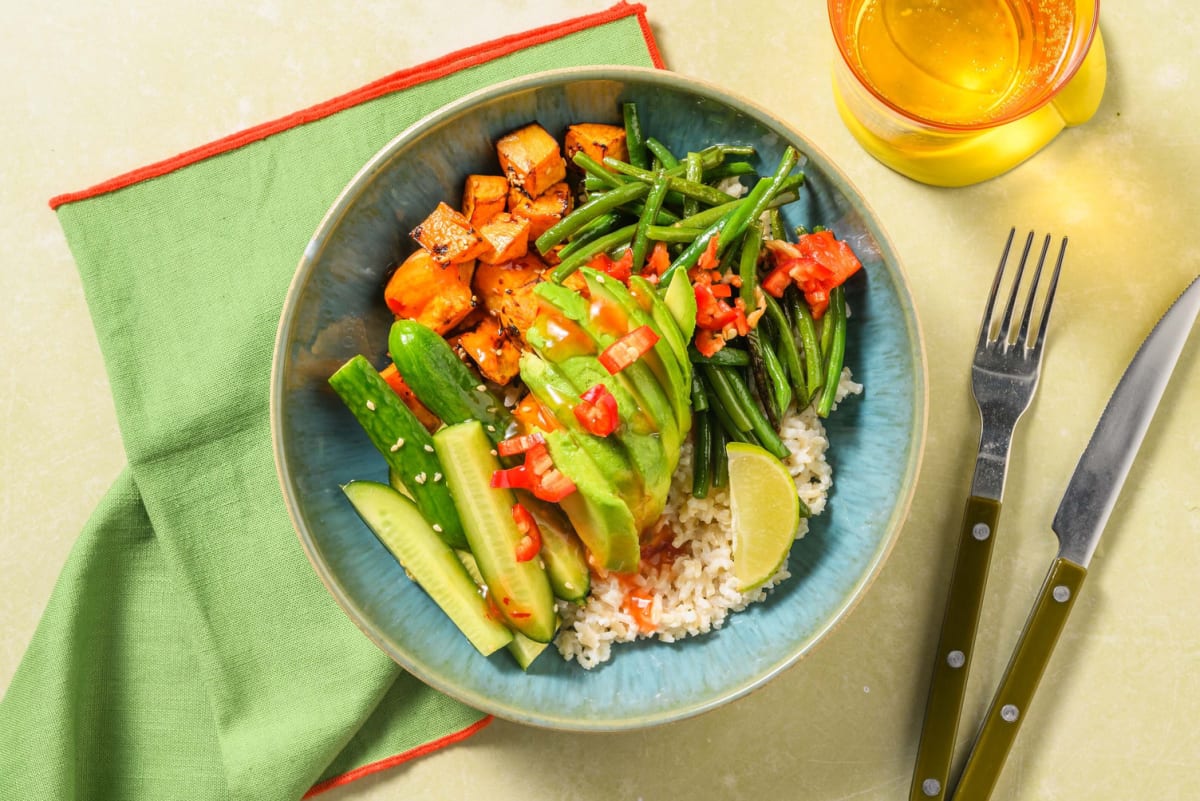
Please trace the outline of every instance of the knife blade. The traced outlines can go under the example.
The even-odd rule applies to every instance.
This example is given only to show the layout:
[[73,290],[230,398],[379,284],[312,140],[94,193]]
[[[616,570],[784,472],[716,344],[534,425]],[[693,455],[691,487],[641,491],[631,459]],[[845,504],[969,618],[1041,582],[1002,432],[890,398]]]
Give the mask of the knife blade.
[[1087,569],[1132,464],[1200,310],[1200,276],[1196,277],[1157,323],[1138,350],[1110,398],[1096,428],[1071,477],[1052,524],[1059,541],[1059,549],[983,723],[953,795],[954,801],[985,801],[991,794],[1041,677],[1087,573]]

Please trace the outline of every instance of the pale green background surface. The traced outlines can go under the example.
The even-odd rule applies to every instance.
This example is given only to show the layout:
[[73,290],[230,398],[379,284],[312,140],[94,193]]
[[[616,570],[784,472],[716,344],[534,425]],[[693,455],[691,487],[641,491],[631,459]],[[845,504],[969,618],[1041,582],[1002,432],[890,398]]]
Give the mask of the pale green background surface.
[[[842,167],[873,205],[905,265],[927,338],[930,396],[929,442],[910,519],[881,575],[857,609],[816,652],[764,689],[722,710],[652,731],[614,735],[562,735],[496,722],[468,742],[323,796],[329,799],[500,799],[905,798],[929,666],[978,428],[966,374],[984,294],[1009,225],[1072,236],[1040,392],[1018,434],[963,730],[974,731],[1055,549],[1048,527],[1065,481],[1125,363],[1157,316],[1200,267],[1194,221],[1200,210],[1200,107],[1194,101],[1200,12],[1180,4],[1109,1],[1100,18],[1109,52],[1109,88],[1099,114],[1086,127],[1066,132],[1038,157],[1006,176],[971,189],[943,190],[919,186],[886,170],[862,152],[837,119],[828,87],[831,45],[820,3],[699,3],[652,0],[648,12],[669,67],[735,89],[794,124]],[[202,12],[147,3],[100,8],[79,2],[43,13],[7,0],[0,64],[0,211],[1,364],[7,381],[0,408],[0,689],[10,682],[76,534],[125,462],[102,364],[73,263],[47,199],[361,86],[377,77],[471,44],[603,8],[610,3],[308,3],[211,4]],[[1193,578],[1200,572],[1200,333],[1186,352],[1134,470],[995,797],[1002,799],[1194,799],[1200,777],[1200,626]]]

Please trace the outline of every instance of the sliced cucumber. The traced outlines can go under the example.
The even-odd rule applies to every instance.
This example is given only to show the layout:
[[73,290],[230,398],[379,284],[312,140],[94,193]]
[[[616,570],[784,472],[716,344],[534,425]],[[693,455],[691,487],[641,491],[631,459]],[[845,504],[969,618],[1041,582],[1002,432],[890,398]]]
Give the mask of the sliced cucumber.
[[549,642],[556,632],[558,620],[554,605],[554,598],[546,572],[539,559],[517,562],[516,554],[521,535],[511,514],[515,499],[511,490],[491,488],[491,476],[501,466],[478,419],[444,427],[433,436],[434,446],[446,470],[446,477],[461,516],[469,545],[487,585],[494,605],[513,629],[538,642]]
[[494,619],[486,601],[452,549],[434,532],[416,505],[387,485],[368,481],[353,481],[341,488],[361,518],[410,575],[447,615],[478,651],[486,656],[511,643],[513,636],[506,626]]
[[389,336],[389,350],[398,370],[419,400],[445,423],[450,425],[472,419],[481,421],[488,439],[495,445],[503,440],[511,420],[510,412],[473,371],[460,360],[446,340],[426,326],[411,320],[398,320],[392,326]]
[[329,383],[358,421],[403,486],[407,488],[424,517],[450,547],[466,547],[467,541],[455,503],[443,478],[443,467],[433,449],[433,441],[430,434],[395,392],[363,356],[359,355],[352,358],[329,378]]
[[518,494],[520,501],[530,512],[538,523],[542,540],[541,554],[555,597],[574,603],[582,603],[590,590],[590,573],[583,544],[559,509],[555,506],[523,492]]
[[[549,644],[534,641],[519,632],[513,632],[513,639],[506,647],[522,669],[526,671],[536,658],[547,648]],[[462,564],[478,587],[485,588],[486,586],[473,555],[467,550],[457,550],[456,554]]]

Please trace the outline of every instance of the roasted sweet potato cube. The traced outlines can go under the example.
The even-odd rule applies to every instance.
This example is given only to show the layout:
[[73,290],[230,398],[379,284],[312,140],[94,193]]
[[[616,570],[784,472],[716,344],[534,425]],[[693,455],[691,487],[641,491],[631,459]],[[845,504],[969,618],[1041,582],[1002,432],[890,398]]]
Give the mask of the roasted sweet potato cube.
[[441,334],[451,329],[470,313],[476,304],[471,287],[472,278],[475,265],[474,261],[450,265],[438,264],[427,250],[418,249],[397,268],[389,280],[384,293],[385,301],[393,313],[400,318],[416,320]]
[[507,385],[519,372],[520,352],[512,340],[505,332],[496,318],[486,315],[474,328],[454,337],[452,343],[471,359],[485,378],[499,385]]
[[526,197],[518,190],[511,190],[509,198],[509,213],[515,217],[528,219],[531,224],[529,235],[530,239],[535,239],[573,210],[574,200],[568,184],[561,181],[548,188],[544,193],[533,199]]
[[480,262],[491,264],[508,261],[524,256],[528,250],[528,241],[532,223],[527,218],[519,218],[507,213],[501,213],[479,228],[479,233],[488,246],[477,256]]
[[577,152],[582,151],[596,161],[601,163],[607,155],[623,161],[628,161],[628,153],[626,141],[626,132],[623,127],[597,123],[581,123],[568,127],[564,142],[567,160],[572,159]]
[[442,422],[433,412],[423,405],[398,371],[395,364],[391,362],[379,373],[409,408],[424,427],[431,432],[440,427]]
[[481,238],[466,216],[441,201],[435,210],[411,232],[411,236],[425,249],[430,253],[433,259],[441,264],[451,264],[469,261],[475,258],[486,246]]
[[505,210],[509,188],[508,181],[501,175],[468,175],[465,182],[463,195],[462,212],[472,226],[477,229]]
[[553,185],[565,179],[566,165],[557,142],[544,128],[535,123],[512,132],[497,141],[496,148],[500,163],[511,187],[523,193],[530,198],[536,198]]
[[536,315],[538,303],[532,289],[540,280],[546,265],[531,252],[514,261],[491,265],[481,263],[476,271],[473,283],[477,297],[487,310],[494,315],[510,335],[520,336],[528,329]]

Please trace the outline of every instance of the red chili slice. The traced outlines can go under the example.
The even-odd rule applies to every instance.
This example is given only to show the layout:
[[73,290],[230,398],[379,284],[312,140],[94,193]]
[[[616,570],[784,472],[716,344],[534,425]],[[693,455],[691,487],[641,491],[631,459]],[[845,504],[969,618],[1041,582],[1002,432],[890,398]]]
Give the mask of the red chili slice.
[[512,515],[521,537],[516,547],[515,557],[518,562],[524,562],[533,559],[540,551],[542,543],[540,529],[532,514],[521,503],[515,503],[512,508]]
[[525,463],[510,468],[493,471],[490,484],[491,488],[503,488],[530,489],[531,485],[530,475]]
[[616,399],[603,384],[595,384],[581,395],[581,402],[575,405],[573,412],[576,418],[589,433],[604,438],[615,431],[619,422],[618,409]]
[[626,334],[610,345],[599,355],[599,360],[609,373],[615,375],[633,363],[653,347],[658,341],[659,337],[649,325],[643,325]]
[[538,498],[552,502],[559,502],[577,489],[573,481],[554,466],[546,445],[542,444],[534,446],[527,451],[524,466],[529,477],[528,489]]
[[536,431],[529,434],[517,436],[501,441],[497,446],[497,451],[500,456],[509,456],[526,452],[535,445],[544,444],[545,440],[541,432]]

